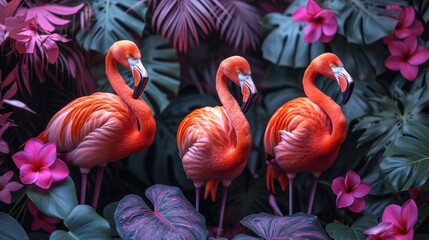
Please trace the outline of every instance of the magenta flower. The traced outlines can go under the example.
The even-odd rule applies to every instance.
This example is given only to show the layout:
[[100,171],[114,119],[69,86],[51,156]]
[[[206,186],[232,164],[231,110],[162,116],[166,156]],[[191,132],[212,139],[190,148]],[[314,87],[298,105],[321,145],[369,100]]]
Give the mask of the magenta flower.
[[[377,239],[376,236],[386,236],[391,235],[396,240],[409,240],[413,239],[414,234],[414,230],[413,228],[417,221],[418,217],[418,211],[416,203],[411,199],[410,199],[404,203],[402,207],[396,204],[392,204],[386,207],[383,213],[381,223],[374,227],[369,229],[364,232],[365,234],[369,235],[369,239]],[[386,238],[380,238],[383,239],[388,239]]]
[[42,188],[47,189],[51,186],[52,182],[57,182],[62,180],[68,176],[69,170],[64,162],[57,158],[56,146],[52,143],[44,144],[39,140],[34,138],[29,140],[24,147],[24,151],[19,151],[12,156],[14,162],[20,170],[20,179],[25,184],[33,184],[33,183]]
[[364,197],[369,193],[370,189],[370,185],[364,182],[361,182],[360,176],[351,170],[347,172],[346,177],[339,177],[333,180],[332,185],[331,183],[331,188],[335,195],[337,195],[336,204],[337,208],[344,208],[346,207],[353,212],[361,212],[365,206],[365,202]]
[[401,12],[398,23],[397,23],[393,32],[394,36],[398,38],[399,39],[403,39],[408,37],[409,36],[419,36],[423,33],[424,29],[423,25],[420,21],[416,19],[415,12],[414,8],[411,6],[407,6],[409,7],[404,7]]
[[10,181],[13,175],[13,171],[9,171],[0,176],[0,201],[6,203],[6,204],[10,204],[11,202],[11,193],[9,192],[13,192],[19,190],[22,186],[23,185],[19,183],[14,181]]
[[414,36],[409,36],[403,41],[398,40],[389,42],[388,47],[391,54],[385,61],[385,67],[391,70],[397,71],[399,70],[402,75],[406,79],[411,81],[415,79],[419,71],[418,66],[426,62],[429,58],[429,49],[426,47],[417,43],[417,38]]
[[364,231],[364,234],[368,235],[368,238],[365,240],[395,240],[394,236],[392,234],[393,225],[390,223],[386,222],[382,222],[376,226]]
[[62,220],[60,219],[48,216],[39,211],[38,209],[31,200],[29,201],[28,202],[28,208],[29,212],[33,215],[33,218],[31,224],[31,229],[32,231],[36,231],[42,229],[47,232],[52,233],[56,228],[56,226],[54,226]]
[[304,39],[307,43],[311,43],[319,40],[324,43],[330,42],[337,31],[338,27],[334,12],[331,10],[322,9],[314,0],[308,0],[306,7],[300,7],[296,9],[292,15],[293,19],[298,22],[308,22],[304,29]]

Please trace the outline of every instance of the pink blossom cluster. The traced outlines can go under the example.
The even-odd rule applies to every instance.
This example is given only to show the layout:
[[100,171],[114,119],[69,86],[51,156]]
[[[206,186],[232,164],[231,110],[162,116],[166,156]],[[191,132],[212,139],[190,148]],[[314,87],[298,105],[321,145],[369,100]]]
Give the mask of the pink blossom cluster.
[[424,29],[422,24],[416,17],[414,8],[411,6],[401,8],[397,6],[389,6],[388,9],[400,12],[400,16],[392,34],[383,39],[387,45],[391,55],[385,60],[385,64],[386,68],[396,71],[400,71],[401,75],[408,80],[413,81],[417,76],[419,71],[418,66],[429,60],[429,49],[423,45],[418,43],[418,37],[423,33]]
[[338,25],[335,17],[335,13],[329,9],[323,9],[313,0],[308,0],[306,7],[300,7],[296,9],[292,15],[293,19],[298,22],[308,22],[304,29],[304,41],[308,43],[312,43],[319,40],[324,43],[328,43],[332,40],[338,29]]
[[28,211],[30,212],[33,217],[31,224],[31,229],[32,231],[36,231],[42,229],[46,232],[48,233],[52,233],[56,228],[56,224],[57,224],[62,221],[61,220],[61,219],[53,217],[48,216],[44,214],[36,207],[34,203],[30,200],[29,202],[28,200]]

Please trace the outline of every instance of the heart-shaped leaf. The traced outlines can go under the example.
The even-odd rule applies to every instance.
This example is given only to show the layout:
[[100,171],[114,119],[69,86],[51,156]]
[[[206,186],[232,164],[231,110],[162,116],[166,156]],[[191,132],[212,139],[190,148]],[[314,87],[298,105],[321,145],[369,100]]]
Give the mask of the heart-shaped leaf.
[[426,183],[429,176],[429,150],[428,146],[429,142],[429,126],[422,124],[416,123],[408,129],[408,135],[401,136],[394,142],[387,147],[383,155],[380,165],[380,174],[384,181],[387,188],[397,192],[401,191],[405,191],[411,188],[416,188]]
[[303,29],[305,25],[304,23],[300,23],[293,20],[291,16],[293,12],[297,7],[305,5],[306,1],[304,0],[294,1],[286,10],[284,14],[276,13],[272,13],[268,14],[263,18],[262,23],[266,28],[270,30],[262,44],[262,48],[263,58],[273,63],[284,66],[293,67],[307,67],[310,61],[325,51],[325,45],[319,41],[309,44],[304,41],[304,36]]
[[298,213],[291,216],[282,217],[276,216],[266,213],[261,213],[257,214],[253,214],[245,217],[241,222],[244,225],[250,229],[260,237],[267,239],[314,239],[312,240],[321,239],[326,240],[328,237],[322,227],[317,217],[308,215],[302,213]]
[[205,226],[205,220],[203,216],[199,214],[183,195],[180,188],[157,184],[147,189],[145,193],[153,205],[154,209],[150,209],[141,197],[134,195],[128,195],[121,200],[115,212],[115,220],[118,232],[121,238],[126,239],[207,239],[208,232]]
[[348,239],[351,240],[363,240],[367,238],[367,235],[362,232],[378,224],[377,218],[372,215],[364,215],[355,221],[352,226],[348,226],[343,224],[337,223],[328,223],[326,230],[333,239],[338,240]]
[[29,239],[25,231],[22,227],[16,220],[6,213],[0,212],[0,239],[7,240],[25,240]]
[[349,1],[337,0],[329,0],[324,2],[331,9],[336,13],[336,17],[338,24],[338,33],[346,37],[348,42],[360,44],[369,44],[378,40],[387,35],[391,34],[397,22],[399,16],[398,12],[386,9],[386,6],[391,5],[397,5],[401,6],[405,4],[405,1],[399,0],[353,0]]
[[145,25],[145,16],[147,7],[145,3],[136,1],[110,0],[95,0],[90,2],[95,19],[91,26],[80,31],[76,36],[77,40],[82,44],[85,49],[92,50],[105,54],[112,44],[117,41],[122,39],[133,40],[133,35],[142,36]]
[[[143,41],[143,46],[140,50],[142,56],[141,60],[148,74],[150,80],[142,95],[154,112],[158,113],[164,110],[170,102],[178,93],[180,82],[180,69],[176,52],[162,37],[155,35],[147,38]],[[104,64],[97,67],[96,71],[103,74],[99,79],[97,83],[99,87],[100,91],[113,92],[113,90],[109,82],[104,74]],[[134,85],[134,79],[131,72],[122,68],[120,72],[126,82],[130,87]]]
[[34,185],[29,186],[27,190],[27,194],[32,201],[40,211],[46,215],[62,219],[65,219],[73,208],[78,205],[77,200],[76,192],[74,183],[70,176],[61,181],[56,183],[53,183],[49,189],[43,189],[38,187]]
[[85,205],[79,205],[74,208],[64,220],[64,225],[70,230],[67,232],[63,230],[58,230],[52,233],[50,237],[51,240],[61,240],[92,239],[96,240],[97,239],[110,239],[110,228],[109,224],[107,220],[98,215],[91,206]]

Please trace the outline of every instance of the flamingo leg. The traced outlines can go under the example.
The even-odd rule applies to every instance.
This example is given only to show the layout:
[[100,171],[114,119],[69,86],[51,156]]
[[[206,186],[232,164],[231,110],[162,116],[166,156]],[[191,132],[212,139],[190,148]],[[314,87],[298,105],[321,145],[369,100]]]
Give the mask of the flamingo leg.
[[307,210],[307,214],[310,215],[312,210],[314,200],[315,196],[316,188],[317,188],[318,180],[319,176],[314,176],[311,188],[309,202]]
[[289,181],[289,215],[290,217],[293,213],[293,184],[294,176],[292,176],[288,175]]
[[195,191],[196,197],[195,195],[196,199],[196,203],[195,206],[198,213],[199,211],[199,205],[200,191],[201,187],[195,187]]
[[85,204],[85,199],[86,189],[88,173],[86,172],[82,172],[81,175],[82,175],[81,180],[81,187],[80,200],[80,204]]
[[105,166],[98,166],[96,178],[96,182],[95,185],[93,198],[92,203],[92,207],[96,210],[98,202],[101,186],[102,180],[104,173]]
[[223,193],[221,205],[221,209],[219,221],[219,224],[216,235],[216,238],[220,238],[223,234],[223,224],[225,208],[227,198],[227,194],[228,188],[227,186],[223,186]]

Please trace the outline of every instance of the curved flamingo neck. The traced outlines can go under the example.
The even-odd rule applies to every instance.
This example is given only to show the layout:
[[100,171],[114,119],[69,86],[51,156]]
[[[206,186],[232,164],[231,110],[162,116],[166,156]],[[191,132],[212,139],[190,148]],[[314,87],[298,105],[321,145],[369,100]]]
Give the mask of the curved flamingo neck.
[[133,138],[128,142],[138,144],[142,147],[141,145],[146,146],[150,145],[153,141],[153,137],[148,137],[154,135],[155,129],[155,122],[150,108],[146,102],[140,97],[136,99],[132,98],[133,91],[125,82],[123,78],[120,74],[118,70],[117,65],[118,61],[114,58],[112,53],[109,51],[106,57],[106,74],[109,81],[116,94],[123,100],[130,110],[130,117],[132,120],[137,122],[133,123],[134,128],[129,127],[132,133],[130,137]]
[[330,136],[329,143],[333,145],[330,146],[338,146],[345,140],[347,132],[347,121],[344,115],[340,106],[333,100],[328,96],[318,89],[315,84],[315,77],[321,72],[318,68],[319,65],[311,63],[304,73],[303,81],[303,85],[304,91],[306,95],[309,99],[320,107],[328,116],[331,121],[332,125],[332,131]]
[[228,115],[232,125],[235,130],[236,134],[236,150],[239,154],[248,155],[248,153],[246,154],[245,153],[250,151],[252,141],[249,123],[236,100],[232,95],[229,90],[227,84],[227,77],[224,73],[223,67],[220,66],[217,73],[216,78],[216,89],[220,100]]

